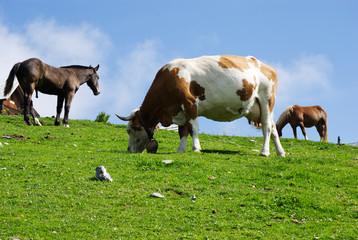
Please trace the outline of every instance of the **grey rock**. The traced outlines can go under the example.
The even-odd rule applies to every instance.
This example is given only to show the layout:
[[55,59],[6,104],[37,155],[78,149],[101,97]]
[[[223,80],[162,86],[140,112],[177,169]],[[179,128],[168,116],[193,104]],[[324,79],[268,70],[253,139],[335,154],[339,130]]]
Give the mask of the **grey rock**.
[[165,198],[162,194],[158,193],[152,193],[151,192],[150,197],[161,198]]
[[106,170],[104,166],[100,166],[96,168],[96,176],[99,180],[103,181],[107,181],[112,182],[113,180],[109,174]]
[[162,160],[162,163],[166,164],[170,164],[173,163],[173,160]]

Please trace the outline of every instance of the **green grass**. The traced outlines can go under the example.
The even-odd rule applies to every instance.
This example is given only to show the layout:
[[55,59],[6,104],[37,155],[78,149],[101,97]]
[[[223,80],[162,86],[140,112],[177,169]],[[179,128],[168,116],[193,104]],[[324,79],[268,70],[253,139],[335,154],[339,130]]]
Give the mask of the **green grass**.
[[[0,138],[0,184],[0,239],[212,239],[358,239],[358,147],[289,139],[280,139],[287,154],[286,158],[277,157],[271,141],[271,157],[258,157],[262,144],[262,138],[249,138],[200,134],[202,153],[175,154],[180,139],[175,132],[163,130],[154,133],[159,144],[158,154],[130,154],[126,152],[128,138],[124,126],[87,121],[70,120],[70,128],[52,126],[54,119],[42,117],[43,127],[25,126],[21,116],[0,115],[0,135],[24,135],[27,140]],[[95,168],[103,164],[113,179],[112,183],[95,180]],[[149,198],[151,192],[158,192],[164,195],[164,199]],[[161,160],[172,159],[172,164],[164,165]],[[189,198],[194,195],[198,198],[195,202]],[[189,140],[187,149],[192,149]]]

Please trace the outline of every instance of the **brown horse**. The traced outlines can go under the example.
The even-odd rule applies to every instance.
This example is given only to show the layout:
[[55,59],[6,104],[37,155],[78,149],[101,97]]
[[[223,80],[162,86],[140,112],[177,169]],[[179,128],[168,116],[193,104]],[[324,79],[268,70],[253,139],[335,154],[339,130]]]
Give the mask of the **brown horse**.
[[[64,100],[65,102],[65,112],[63,122],[64,126],[68,127],[68,116],[71,103],[76,92],[82,84],[87,83],[87,84],[96,96],[100,93],[98,81],[99,77],[97,73],[99,65],[95,68],[75,65],[57,68],[46,64],[40,60],[35,58],[32,58],[25,61],[15,64],[9,74],[4,91],[5,95],[9,93],[13,85],[14,78],[15,74],[24,93],[24,120],[28,125],[32,125],[29,115],[32,109],[32,100],[31,100],[34,90],[36,90],[36,98],[38,91],[43,93],[58,96],[57,105],[57,113],[55,123],[56,126],[60,125],[60,116]],[[39,125],[39,121],[34,119],[36,124]]]
[[327,114],[325,110],[320,106],[316,105],[316,106],[303,107],[296,105],[292,105],[285,109],[284,112],[280,116],[276,123],[276,128],[280,137],[282,136],[282,130],[285,125],[289,123],[293,129],[294,137],[297,138],[297,134],[296,129],[298,125],[301,129],[303,134],[306,140],[308,140],[305,130],[305,127],[311,127],[315,126],[319,134],[322,141],[328,142],[327,118]]

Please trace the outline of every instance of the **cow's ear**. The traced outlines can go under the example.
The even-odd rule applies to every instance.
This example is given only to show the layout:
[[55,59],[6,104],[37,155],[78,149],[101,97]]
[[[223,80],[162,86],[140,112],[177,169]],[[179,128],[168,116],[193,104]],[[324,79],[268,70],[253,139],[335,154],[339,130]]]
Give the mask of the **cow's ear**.
[[142,128],[138,121],[135,121],[135,120],[131,123],[130,127],[137,131],[140,131]]

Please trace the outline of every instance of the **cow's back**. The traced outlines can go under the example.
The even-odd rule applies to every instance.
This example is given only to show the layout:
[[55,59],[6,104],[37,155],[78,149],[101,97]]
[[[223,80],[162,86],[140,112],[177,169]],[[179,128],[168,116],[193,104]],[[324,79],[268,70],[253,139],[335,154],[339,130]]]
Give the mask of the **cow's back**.
[[[198,115],[206,117],[216,121],[231,121],[247,115],[255,103],[259,89],[272,87],[271,86],[266,75],[277,74],[271,72],[264,74],[262,68],[260,71],[261,66],[265,67],[265,71],[270,71],[263,63],[252,57],[245,57],[221,55],[222,56],[204,56],[199,58],[189,59],[177,59],[172,61],[162,68],[167,70],[177,69],[177,75],[180,79],[184,79],[188,84],[189,90],[197,99],[198,111]],[[271,94],[271,90],[267,90],[267,94]]]

